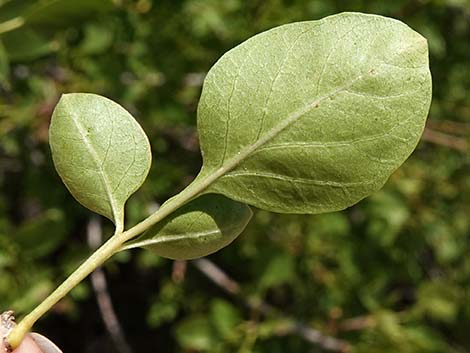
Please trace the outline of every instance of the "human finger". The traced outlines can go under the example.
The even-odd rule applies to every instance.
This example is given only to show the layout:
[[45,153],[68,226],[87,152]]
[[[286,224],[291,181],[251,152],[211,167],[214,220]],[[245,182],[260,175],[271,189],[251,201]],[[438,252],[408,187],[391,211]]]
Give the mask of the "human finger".
[[30,335],[27,335],[18,348],[13,351],[13,353],[43,353],[43,352],[38,346],[35,342]]

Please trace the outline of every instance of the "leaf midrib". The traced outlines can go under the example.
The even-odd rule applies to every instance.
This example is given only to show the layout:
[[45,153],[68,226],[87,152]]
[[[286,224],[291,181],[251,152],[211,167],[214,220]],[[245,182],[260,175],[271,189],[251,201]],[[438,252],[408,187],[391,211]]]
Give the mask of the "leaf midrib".
[[98,170],[103,183],[108,200],[110,203],[113,216],[116,226],[120,226],[120,219],[118,215],[119,214],[117,204],[117,200],[113,196],[110,188],[111,184],[103,168],[98,154],[88,138],[84,128],[76,118],[73,114],[70,114],[71,119],[80,135],[86,147],[91,155],[94,162]]
[[[299,109],[293,112],[283,119],[275,126],[254,143],[245,147],[233,158],[219,168],[212,172],[208,171],[204,171],[203,175],[208,175],[196,181],[196,190],[194,190],[197,194],[208,188],[211,184],[224,175],[235,168],[260,147],[262,146],[277,136],[283,131],[290,126],[307,113],[314,109],[318,108],[319,104],[341,92],[346,91],[364,77],[363,73],[347,83],[337,88],[332,90],[326,94],[309,102]],[[372,74],[373,70],[368,70],[369,74]]]
[[[235,168],[260,147],[278,135],[284,130],[305,114],[319,106],[319,104],[341,92],[345,91],[363,78],[365,74],[361,74],[344,85],[332,90],[326,94],[309,102],[299,109],[293,112],[284,119],[276,126],[271,129],[257,141],[251,145],[246,146],[224,165],[214,170],[205,170],[203,166],[199,174],[190,186],[163,204],[156,216],[148,218],[148,222],[151,226],[156,223],[188,202],[196,198],[205,192],[211,192],[206,190],[218,179]],[[368,70],[369,74],[373,74],[373,70]],[[126,249],[131,247],[123,247]]]
[[134,243],[130,243],[122,249],[127,250],[139,247],[143,247],[148,246],[175,241],[182,240],[189,240],[196,239],[224,232],[230,232],[241,227],[237,224],[219,229],[209,230],[211,231],[192,232],[180,234],[169,234],[157,236],[149,239],[138,241]]

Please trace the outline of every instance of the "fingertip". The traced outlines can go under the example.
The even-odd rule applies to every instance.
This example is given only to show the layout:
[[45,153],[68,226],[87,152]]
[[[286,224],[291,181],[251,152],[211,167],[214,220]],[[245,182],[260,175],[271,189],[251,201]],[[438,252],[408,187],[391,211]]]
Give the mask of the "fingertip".
[[12,352],[14,353],[43,353],[42,351],[31,337],[30,335],[27,335],[20,345],[17,349]]

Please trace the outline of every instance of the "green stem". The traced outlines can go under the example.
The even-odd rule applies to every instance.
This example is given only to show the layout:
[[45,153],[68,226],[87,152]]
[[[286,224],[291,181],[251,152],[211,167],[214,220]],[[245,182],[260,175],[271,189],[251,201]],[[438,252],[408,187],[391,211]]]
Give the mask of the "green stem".
[[0,34],[3,33],[5,33],[16,29],[24,25],[25,23],[24,19],[21,17],[17,17],[10,20],[0,23]]
[[198,176],[195,181],[179,194],[169,200],[156,212],[130,229],[121,233],[119,228],[113,237],[112,237],[98,249],[81,265],[51,294],[29,314],[23,318],[17,326],[11,331],[6,340],[13,349],[17,348],[25,336],[31,329],[37,320],[41,317],[93,271],[100,266],[115,253],[123,249],[124,243],[142,233],[175,211],[187,202],[201,194],[206,189],[216,180],[238,164],[238,160],[232,160],[224,166],[216,170],[215,172],[204,177]]
[[95,269],[107,260],[119,248],[122,243],[121,238],[123,234],[117,234],[111,238],[94,253],[83,263],[52,293],[39,305],[29,314],[12,330],[7,339],[11,347],[14,349],[19,346],[24,337],[30,330],[36,321],[52,307]]
[[7,341],[13,349],[17,348],[25,336],[31,329],[37,320],[41,317],[85,278],[114,254],[120,250],[125,242],[133,238],[142,233],[150,227],[157,223],[176,210],[191,199],[197,195],[208,186],[199,185],[199,187],[185,190],[176,196],[163,206],[156,212],[132,228],[122,233],[117,233],[112,237],[98,249],[69,276],[64,282],[30,313],[22,319],[19,323],[10,333],[7,338]]

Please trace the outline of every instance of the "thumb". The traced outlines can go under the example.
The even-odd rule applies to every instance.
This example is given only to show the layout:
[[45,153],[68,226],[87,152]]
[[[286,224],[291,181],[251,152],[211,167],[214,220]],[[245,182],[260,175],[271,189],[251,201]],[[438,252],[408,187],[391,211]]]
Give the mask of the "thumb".
[[[13,351],[12,353],[43,353],[43,352],[37,345],[33,339],[28,335],[27,335],[18,348]],[[1,353],[8,352],[5,346],[4,345],[3,338],[0,342],[0,351]]]
[[27,335],[18,348],[13,351],[13,353],[43,353],[43,352],[38,346],[35,342],[30,335]]
[[[0,353],[9,352],[5,344],[5,338],[9,333],[14,326],[15,326],[13,312],[11,311],[7,311],[1,315],[0,326]],[[23,340],[18,348],[13,351],[13,353],[43,353],[43,352],[34,341],[30,335],[28,334]]]

